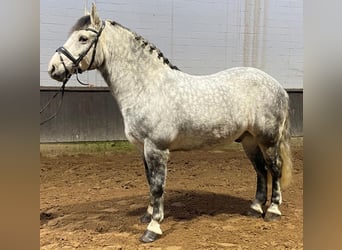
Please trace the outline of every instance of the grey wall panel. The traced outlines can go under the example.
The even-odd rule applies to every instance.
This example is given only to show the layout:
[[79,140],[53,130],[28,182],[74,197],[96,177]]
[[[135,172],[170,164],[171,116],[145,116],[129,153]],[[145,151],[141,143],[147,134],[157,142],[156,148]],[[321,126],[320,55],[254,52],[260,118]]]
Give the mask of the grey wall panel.
[[[80,90],[66,90],[64,97],[62,107],[56,118],[48,122],[40,127],[40,142],[63,142],[86,141],[100,141],[121,140],[125,140],[123,129],[123,124],[121,114],[114,99],[108,90],[95,90],[84,89]],[[41,106],[44,105],[55,92],[57,90],[49,89],[45,89],[40,92],[41,101]],[[50,114],[54,113],[57,108],[58,100],[57,100],[52,103],[51,107],[49,107],[41,118],[43,120]]]
[[[156,45],[172,63],[184,71],[193,74],[199,75],[215,73],[221,70],[237,66],[251,66],[259,68],[273,76],[286,88],[303,88],[303,1],[285,0],[272,1],[268,0],[162,0],[151,0],[147,1],[135,0],[104,0],[95,2],[99,13],[102,18],[116,21],[138,33]],[[57,1],[45,0],[41,2],[40,14],[41,26],[40,34],[41,62],[40,72],[41,86],[58,86],[57,82],[50,79],[47,74],[47,64],[54,51],[65,42],[71,27],[84,12],[84,4],[91,5],[92,0],[61,0]],[[97,86],[106,86],[101,76],[95,71],[82,74],[82,79],[89,81]],[[75,79],[71,79],[67,86],[78,86]]]
[[[101,89],[84,88],[80,89],[68,89],[65,94],[60,112],[56,118],[45,124],[40,127],[40,140],[42,143],[53,142],[67,142],[90,141],[102,141],[125,140],[123,121],[115,100],[107,88]],[[300,90],[288,90],[290,98],[291,110],[291,131],[293,136],[303,136],[303,92]],[[40,94],[40,101],[42,107],[57,90],[53,88],[41,89]],[[48,113],[53,113],[57,108],[58,100],[55,100],[41,118],[43,119],[47,117]]]
[[301,90],[288,90],[290,101],[290,112],[291,130],[291,134],[294,136],[302,136],[304,135],[303,130],[303,91]]

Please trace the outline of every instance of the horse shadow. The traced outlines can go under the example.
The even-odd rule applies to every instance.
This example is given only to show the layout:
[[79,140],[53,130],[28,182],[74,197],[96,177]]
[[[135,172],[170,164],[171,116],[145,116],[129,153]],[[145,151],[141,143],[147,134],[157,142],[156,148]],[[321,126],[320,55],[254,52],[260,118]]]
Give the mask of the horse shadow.
[[[173,190],[168,190],[164,203],[165,218],[171,218],[177,221],[184,220],[191,220],[204,215],[213,216],[221,214],[231,215],[235,214],[244,215],[250,206],[250,201],[242,198],[229,195],[203,191]],[[146,206],[136,208],[127,212],[127,216],[142,216],[146,211]]]
[[[115,232],[141,233],[141,228],[133,225],[140,225],[140,218],[146,211],[148,200],[148,196],[140,195],[136,195],[99,201],[81,203],[65,206],[57,206],[41,211],[40,216],[40,220],[41,228],[57,228],[70,231],[82,230],[87,229],[98,233]],[[243,198],[237,197],[227,194],[221,194],[210,192],[194,190],[168,190],[166,196],[164,204],[165,215],[165,219],[169,221],[190,221],[201,216],[216,216],[221,214],[230,215],[244,215],[250,206],[250,201]]]

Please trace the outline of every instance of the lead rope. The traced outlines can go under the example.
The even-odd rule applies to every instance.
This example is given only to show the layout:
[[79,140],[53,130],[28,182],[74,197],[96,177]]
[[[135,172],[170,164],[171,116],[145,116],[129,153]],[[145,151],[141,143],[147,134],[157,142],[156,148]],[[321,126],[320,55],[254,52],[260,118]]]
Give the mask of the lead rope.
[[53,95],[44,107],[40,110],[40,114],[45,111],[47,107],[51,104],[52,100],[58,96],[61,92],[61,97],[58,104],[56,112],[46,119],[44,121],[40,122],[40,125],[42,125],[55,118],[61,109],[63,99],[65,90],[65,86],[69,79],[70,79],[71,75],[68,70],[67,71],[64,61],[60,54],[60,58],[64,68],[65,68],[65,80],[64,80],[62,85],[58,91]]
[[56,112],[48,118],[41,122],[40,121],[40,125],[42,125],[55,118],[61,109],[63,97],[64,95],[65,85],[67,81],[64,81],[62,86],[56,94],[52,97],[48,103],[40,112],[41,113],[48,107],[52,100],[53,99],[59,94],[62,93],[61,98],[60,98]]

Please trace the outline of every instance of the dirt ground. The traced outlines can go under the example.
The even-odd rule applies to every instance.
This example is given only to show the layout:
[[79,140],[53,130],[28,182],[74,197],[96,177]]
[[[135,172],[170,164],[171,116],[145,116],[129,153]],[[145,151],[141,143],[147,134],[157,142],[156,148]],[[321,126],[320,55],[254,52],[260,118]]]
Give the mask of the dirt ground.
[[162,238],[151,244],[141,244],[138,239],[147,227],[138,220],[145,211],[148,203],[148,188],[142,161],[136,150],[105,150],[100,152],[72,153],[61,150],[53,153],[41,146],[40,225],[40,249],[165,249],[169,250],[186,249],[303,249],[303,141],[297,139],[292,143],[294,167],[293,181],[290,187],[283,192],[282,217],[278,222],[264,222],[263,219],[252,218],[245,215],[254,196],[256,183],[255,171],[239,145],[224,149],[212,151],[173,152],[169,161],[165,199],[165,219],[161,227],[164,233]]

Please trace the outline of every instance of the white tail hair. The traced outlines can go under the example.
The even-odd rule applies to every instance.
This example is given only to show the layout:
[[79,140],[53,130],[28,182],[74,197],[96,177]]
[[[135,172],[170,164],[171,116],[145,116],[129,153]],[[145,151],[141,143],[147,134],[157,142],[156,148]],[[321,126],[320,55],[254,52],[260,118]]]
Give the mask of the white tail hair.
[[293,166],[291,152],[290,146],[290,142],[291,136],[290,131],[289,110],[287,110],[287,111],[284,123],[280,130],[279,150],[279,154],[282,162],[281,177],[280,183],[282,188],[286,188],[290,183],[292,178],[292,172]]

